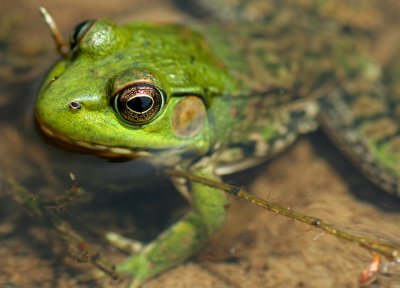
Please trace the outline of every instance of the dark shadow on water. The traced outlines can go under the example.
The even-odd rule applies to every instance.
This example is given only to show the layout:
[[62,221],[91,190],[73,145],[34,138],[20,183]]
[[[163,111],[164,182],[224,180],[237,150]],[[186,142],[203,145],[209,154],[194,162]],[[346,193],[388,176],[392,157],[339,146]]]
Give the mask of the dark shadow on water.
[[[361,173],[353,165],[330,140],[322,131],[317,131],[302,137],[308,138],[312,145],[312,147],[317,156],[327,161],[337,172],[340,176],[342,180],[348,187],[348,192],[352,194],[357,200],[367,202],[372,204],[382,211],[389,213],[398,213],[400,210],[400,198],[397,197],[381,189],[372,183]],[[265,173],[265,169],[270,165],[272,160],[271,160],[236,174],[224,176],[224,181],[234,185],[247,187],[258,177]]]
[[177,0],[172,0],[172,1],[176,7],[177,7],[184,12],[189,14],[193,17],[197,19],[208,20],[211,18],[208,12],[197,1],[189,0],[191,1]]
[[[78,230],[90,229],[92,221],[102,222],[99,232],[110,231],[116,232],[121,231],[126,232],[128,237],[144,241],[149,241],[184,214],[187,206],[186,202],[176,190],[168,178],[149,165],[140,160],[117,163],[113,163],[107,160],[88,155],[68,152],[55,151],[55,163],[59,163],[57,169],[57,177],[65,179],[66,186],[72,185],[67,172],[71,171],[76,175],[79,185],[88,192],[70,206],[66,211],[74,225],[82,226]],[[68,161],[61,160],[68,157]]]
[[337,172],[348,187],[348,191],[356,198],[360,201],[364,201],[372,204],[384,212],[389,212],[398,213],[400,210],[400,198],[384,191],[366,179],[339,150],[328,138],[322,131],[318,131],[307,136],[312,144],[314,150],[318,156],[326,160]]

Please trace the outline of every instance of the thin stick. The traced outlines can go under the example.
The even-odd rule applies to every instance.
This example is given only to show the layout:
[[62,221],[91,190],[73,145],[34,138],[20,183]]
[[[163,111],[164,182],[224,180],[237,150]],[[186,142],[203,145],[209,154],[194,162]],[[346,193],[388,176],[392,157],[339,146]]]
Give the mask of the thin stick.
[[226,192],[232,194],[253,204],[268,210],[285,216],[307,224],[322,230],[328,234],[332,235],[344,240],[352,242],[368,250],[382,255],[390,261],[400,264],[400,244],[395,244],[387,243],[380,239],[364,236],[357,236],[339,229],[331,225],[316,217],[306,215],[259,198],[252,195],[247,192],[242,188],[195,175],[191,173],[172,169],[165,169],[164,172],[168,175],[175,177],[182,177],[192,181],[200,183]]
[[68,46],[65,42],[63,37],[58,28],[53,18],[52,17],[45,8],[41,6],[40,8],[39,6],[39,10],[45,23],[48,28],[55,43],[57,48],[58,53],[59,53],[64,57],[68,54],[69,50]]
[[[69,251],[69,255],[80,262],[90,262],[95,266],[113,279],[119,278],[115,271],[115,266],[109,260],[104,257],[94,248],[65,221],[60,219],[53,211],[57,210],[46,205],[43,201],[13,179],[4,175],[3,173],[0,173],[0,179],[1,189],[12,196],[15,201],[26,206],[34,215],[49,222],[51,226],[55,229],[62,240],[67,244]],[[72,190],[78,189],[75,181]]]

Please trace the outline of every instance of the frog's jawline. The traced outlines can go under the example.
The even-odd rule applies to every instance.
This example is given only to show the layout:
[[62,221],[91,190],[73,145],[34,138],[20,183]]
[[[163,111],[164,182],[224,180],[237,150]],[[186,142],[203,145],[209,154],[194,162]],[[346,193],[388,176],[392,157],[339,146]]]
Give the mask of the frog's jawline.
[[96,144],[93,144],[81,141],[75,141],[69,138],[62,135],[58,135],[44,125],[37,121],[40,129],[45,135],[51,138],[57,142],[61,147],[78,152],[89,154],[93,154],[100,157],[109,158],[118,158],[135,159],[141,157],[148,157],[152,155],[149,151],[128,149],[124,147],[113,147]]

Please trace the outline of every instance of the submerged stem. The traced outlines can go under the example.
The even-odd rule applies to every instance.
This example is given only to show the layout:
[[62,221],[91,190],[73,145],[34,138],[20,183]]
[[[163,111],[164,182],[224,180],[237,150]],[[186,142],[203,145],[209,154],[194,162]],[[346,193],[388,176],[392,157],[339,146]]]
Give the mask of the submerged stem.
[[365,248],[371,252],[377,253],[383,256],[390,261],[400,264],[400,245],[388,243],[383,240],[371,237],[363,236],[358,236],[339,229],[330,224],[329,224],[318,218],[306,215],[288,208],[285,208],[277,204],[254,196],[250,194],[243,189],[232,185],[206,178],[187,172],[171,169],[167,169],[163,171],[168,175],[175,177],[182,177],[192,181],[196,182],[225,191],[260,207],[307,224],[322,230],[328,234],[332,235],[344,240],[355,243],[361,247]]
[[53,18],[52,17],[45,8],[41,6],[39,9],[40,12],[47,27],[48,27],[52,37],[56,45],[57,49],[57,50],[62,56],[66,56],[68,54],[69,50],[68,46],[65,42],[63,37],[58,28]]

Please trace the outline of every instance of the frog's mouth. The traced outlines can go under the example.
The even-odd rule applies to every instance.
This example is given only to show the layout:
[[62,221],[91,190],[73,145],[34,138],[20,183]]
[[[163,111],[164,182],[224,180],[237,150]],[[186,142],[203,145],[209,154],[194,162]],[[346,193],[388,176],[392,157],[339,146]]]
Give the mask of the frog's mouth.
[[40,129],[44,135],[52,140],[48,142],[52,142],[55,143],[65,149],[87,154],[92,154],[100,157],[107,158],[127,159],[132,160],[141,157],[147,157],[152,156],[151,152],[141,149],[132,149],[124,147],[114,147],[74,140],[63,135],[58,134],[44,125],[38,121],[36,121]]

